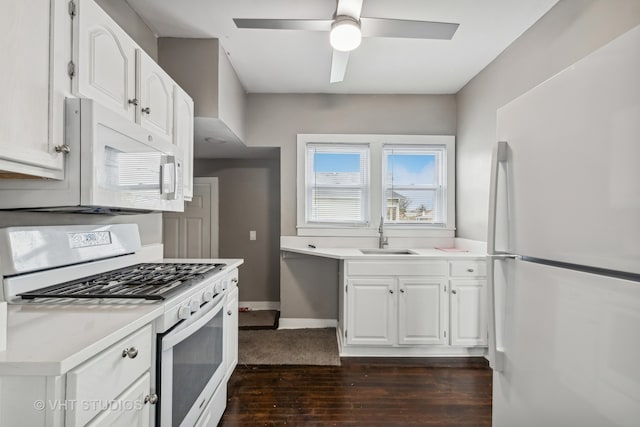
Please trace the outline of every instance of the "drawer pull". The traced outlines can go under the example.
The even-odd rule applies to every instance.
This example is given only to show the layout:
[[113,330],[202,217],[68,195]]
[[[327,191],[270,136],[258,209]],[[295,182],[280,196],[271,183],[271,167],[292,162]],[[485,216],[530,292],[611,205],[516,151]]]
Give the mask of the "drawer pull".
[[466,271],[470,273],[474,272],[474,269],[472,268],[468,268]]
[[451,294],[455,294],[453,295],[457,294],[457,291],[455,290],[450,291],[453,293]]
[[230,310],[228,310],[227,313],[229,316],[232,315],[232,311]]
[[150,115],[150,107],[146,107],[141,109],[141,113]]
[[144,403],[156,404],[158,402],[158,398],[157,394],[153,394],[145,396],[144,401]]
[[122,355],[123,358],[128,357],[132,359],[136,357],[138,355],[138,351],[135,347],[131,347],[123,350]]

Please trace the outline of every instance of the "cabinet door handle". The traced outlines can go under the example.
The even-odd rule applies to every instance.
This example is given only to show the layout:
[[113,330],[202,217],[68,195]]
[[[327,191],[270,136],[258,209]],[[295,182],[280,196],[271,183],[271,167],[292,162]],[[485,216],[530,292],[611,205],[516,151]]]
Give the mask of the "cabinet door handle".
[[232,315],[232,311],[230,310],[228,310],[227,313],[229,316]]
[[134,98],[128,100],[128,104],[132,105],[137,106],[139,103],[138,99]]
[[141,113],[146,114],[150,114],[150,107],[146,107],[141,109]]
[[145,396],[144,401],[145,405],[147,403],[155,404],[158,402],[158,398],[157,394],[153,394]]
[[457,295],[457,291],[456,290],[452,290],[451,293],[455,295],[456,293]]
[[405,293],[405,290],[404,289],[400,289],[401,294],[402,293]]
[[122,355],[123,358],[128,357],[132,359],[138,356],[138,351],[135,347],[131,347],[123,350]]
[[474,269],[472,268],[468,268],[467,271],[468,272],[472,273],[473,271],[474,273]]
[[394,292],[391,288],[389,291],[390,294],[393,294]]
[[238,279],[237,278],[233,278],[231,281],[234,283],[238,283]]

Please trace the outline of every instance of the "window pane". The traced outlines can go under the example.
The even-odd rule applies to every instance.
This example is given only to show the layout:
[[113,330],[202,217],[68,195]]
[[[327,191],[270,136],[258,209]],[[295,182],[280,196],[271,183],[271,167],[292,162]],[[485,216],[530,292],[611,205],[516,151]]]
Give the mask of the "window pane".
[[444,147],[432,146],[396,146],[387,146],[384,150],[385,183],[384,194],[384,214],[387,222],[426,224],[442,223],[444,215],[442,196],[443,197]]
[[438,211],[437,194],[435,190],[387,189],[385,193],[386,207],[386,220],[391,222],[395,221],[402,222],[406,221],[424,223],[436,223],[440,222]]
[[387,155],[387,170],[386,179],[389,186],[393,185],[398,186],[423,185],[434,185],[437,183],[436,174],[436,154],[395,154],[392,149]]
[[311,214],[313,220],[320,222],[358,222],[362,220],[362,195],[360,190],[352,189],[320,188],[317,187],[312,189]]
[[367,219],[366,208],[368,189],[368,147],[363,145],[358,146],[310,144],[306,147],[309,169],[307,173],[307,221],[326,223],[365,223]]

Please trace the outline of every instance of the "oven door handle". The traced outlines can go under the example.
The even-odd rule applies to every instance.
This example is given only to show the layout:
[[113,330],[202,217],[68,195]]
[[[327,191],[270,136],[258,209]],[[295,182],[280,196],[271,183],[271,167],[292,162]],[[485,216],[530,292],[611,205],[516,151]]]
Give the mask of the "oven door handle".
[[215,306],[204,315],[186,327],[174,333],[171,333],[162,338],[162,351],[165,351],[173,347],[190,336],[206,324],[221,311],[224,303],[224,298],[220,298],[220,301]]

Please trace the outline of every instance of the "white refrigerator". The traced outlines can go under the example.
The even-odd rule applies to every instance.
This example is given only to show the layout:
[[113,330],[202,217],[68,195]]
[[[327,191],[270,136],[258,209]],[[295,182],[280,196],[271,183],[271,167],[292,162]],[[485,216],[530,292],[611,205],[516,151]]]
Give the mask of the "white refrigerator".
[[488,245],[488,281],[490,360],[493,371],[493,425],[503,427],[567,427],[640,426],[640,27],[636,27],[498,110],[497,119],[497,144],[493,157]]

